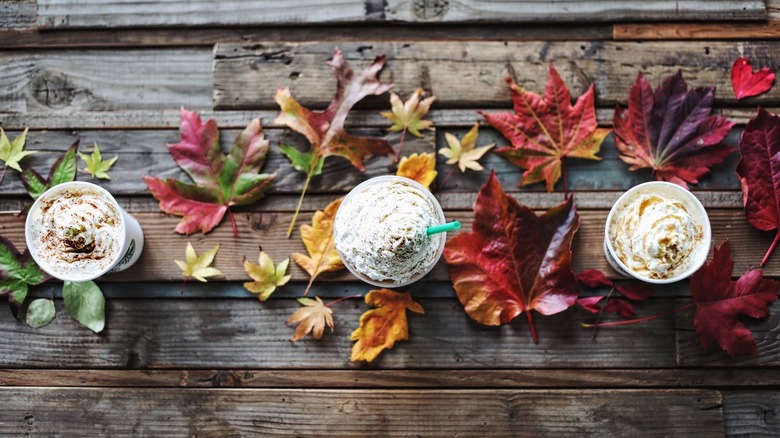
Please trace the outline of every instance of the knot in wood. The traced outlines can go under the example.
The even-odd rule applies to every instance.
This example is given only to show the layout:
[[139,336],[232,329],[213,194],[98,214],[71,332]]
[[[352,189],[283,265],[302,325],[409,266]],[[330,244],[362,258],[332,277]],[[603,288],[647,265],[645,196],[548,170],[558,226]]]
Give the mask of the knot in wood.
[[423,20],[429,20],[443,17],[448,12],[449,6],[449,0],[414,0],[412,3],[412,10],[415,16]]
[[30,86],[33,98],[40,104],[49,108],[63,108],[69,105],[73,101],[75,89],[70,83],[66,75],[58,72],[46,70],[40,70],[35,73],[30,82]]
[[220,371],[215,374],[213,378],[213,387],[231,387],[240,386],[241,381],[240,377],[231,372]]

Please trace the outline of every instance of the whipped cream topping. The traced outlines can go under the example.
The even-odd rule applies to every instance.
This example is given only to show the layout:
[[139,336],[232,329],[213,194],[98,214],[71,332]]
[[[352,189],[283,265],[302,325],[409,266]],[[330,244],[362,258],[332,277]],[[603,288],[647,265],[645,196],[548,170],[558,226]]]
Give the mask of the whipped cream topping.
[[641,194],[629,202],[624,210],[614,218],[610,231],[610,236],[616,255],[626,266],[636,273],[647,278],[660,279],[672,277],[687,269],[693,252],[703,236],[701,225],[697,224],[682,202],[654,194]]
[[118,257],[121,249],[120,235],[124,232],[122,215],[113,201],[101,192],[87,188],[71,187],[55,192],[40,200],[37,208],[30,212],[31,218],[28,222],[32,239],[30,251],[44,268],[54,276],[67,278],[73,281],[91,278],[106,270]]
[[425,271],[435,262],[437,253],[443,238],[442,233],[427,237],[426,228],[440,224],[437,210],[425,193],[403,181],[395,180],[368,185],[358,193],[353,193],[340,206],[334,226],[335,243],[344,263],[363,275],[376,281],[397,284],[403,283]]

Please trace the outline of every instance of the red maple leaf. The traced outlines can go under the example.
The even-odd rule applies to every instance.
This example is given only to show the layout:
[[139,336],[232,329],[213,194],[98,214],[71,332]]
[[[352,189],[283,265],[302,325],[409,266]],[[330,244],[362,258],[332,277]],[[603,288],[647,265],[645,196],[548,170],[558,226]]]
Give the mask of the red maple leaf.
[[733,261],[727,240],[715,248],[712,261],[706,262],[700,270],[693,274],[690,280],[691,294],[696,307],[694,319],[694,327],[699,336],[702,345],[706,350],[714,341],[728,354],[733,357],[737,354],[754,354],[757,350],[756,343],[749,329],[739,321],[738,316],[743,315],[755,318],[762,318],[767,316],[769,312],[768,305],[776,300],[780,282],[763,278],[763,271],[756,268],[745,273],[736,281],[732,281]]
[[731,73],[731,82],[737,100],[758,95],[768,91],[772,86],[775,80],[775,75],[769,67],[762,68],[754,72],[750,59],[744,57],[740,57],[733,63]]
[[587,91],[577,99],[576,103],[572,106],[570,92],[551,63],[544,97],[523,89],[508,78],[504,79],[511,86],[514,113],[482,114],[489,124],[501,132],[513,144],[508,147],[499,148],[494,151],[502,155],[514,164],[526,170],[523,174],[521,185],[527,185],[545,180],[547,192],[552,192],[555,184],[562,175],[562,164],[564,157],[600,160],[597,156],[601,144],[610,131],[597,128],[594,98],[594,88],[592,83]]
[[522,312],[526,313],[534,343],[538,339],[530,310],[535,310],[544,315],[559,313],[574,304],[579,293],[576,279],[571,269],[571,243],[579,224],[579,217],[571,197],[559,205],[538,216],[531,210],[505,194],[493,171],[487,182],[481,189],[474,205],[475,219],[472,232],[461,234],[447,242],[444,253],[454,288],[468,315],[479,323],[493,325],[508,323]]
[[740,180],[743,196],[743,202],[748,221],[753,227],[763,231],[778,230],[773,242],[761,262],[761,267],[765,264],[780,238],[780,168],[777,164],[777,158],[780,153],[780,118],[759,107],[757,116],[749,121],[739,143],[741,158],[736,170]]
[[630,92],[628,109],[616,108],[613,121],[616,145],[623,161],[631,165],[630,170],[634,171],[643,168],[651,168],[657,179],[673,182],[687,188],[688,183],[694,184],[710,172],[711,167],[722,162],[733,150],[721,142],[734,125],[725,118],[710,115],[715,92],[715,87],[706,87],[689,90],[680,70],[674,75],[664,80],[660,86],[653,91],[648,82],[640,72]]
[[624,297],[634,301],[642,301],[652,296],[654,292],[652,288],[645,284],[637,282],[617,285],[604,274],[595,268],[581,272],[577,277],[577,281],[584,286],[591,288],[608,287],[613,288],[607,296],[595,296],[578,298],[576,302],[586,310],[592,313],[616,313],[625,318],[633,318],[636,314],[632,304],[624,299],[616,296],[612,296],[612,290],[616,291]]
[[181,142],[167,146],[175,162],[190,176],[195,184],[189,184],[173,179],[160,179],[144,175],[145,181],[153,196],[158,200],[162,211],[183,217],[174,230],[180,234],[191,234],[199,230],[205,234],[221,223],[226,211],[229,216],[234,236],[237,236],[237,230],[230,206],[247,205],[255,202],[262,197],[276,175],[258,174],[265,161],[269,146],[258,119],[253,119],[243,132],[237,136],[227,156],[221,152],[217,123],[213,118],[204,123],[196,113],[181,108]]

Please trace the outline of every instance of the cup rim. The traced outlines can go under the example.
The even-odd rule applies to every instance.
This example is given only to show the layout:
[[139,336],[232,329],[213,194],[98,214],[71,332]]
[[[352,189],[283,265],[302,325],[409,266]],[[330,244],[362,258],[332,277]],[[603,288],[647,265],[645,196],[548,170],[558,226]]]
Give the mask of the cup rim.
[[[711,232],[711,224],[706,210],[697,197],[689,190],[676,184],[664,181],[650,181],[635,186],[624,192],[612,206],[606,220],[604,231],[604,241],[607,252],[606,256],[611,257],[623,272],[618,273],[627,275],[641,281],[653,284],[668,284],[683,280],[689,277],[701,267],[706,261],[710,251],[712,237]],[[700,213],[703,237],[700,243],[701,249],[695,254],[698,258],[692,262],[686,270],[668,278],[656,279],[643,276],[630,269],[615,253],[610,236],[610,225],[617,210],[631,197],[639,192],[653,193],[653,187],[663,187],[665,191],[674,193],[675,199],[686,203],[686,206],[692,206]]]
[[[338,220],[340,211],[342,211],[341,206],[345,205],[354,193],[358,193],[369,186],[388,181],[402,181],[419,190],[426,194],[427,198],[432,201],[441,224],[446,223],[446,219],[440,203],[430,190],[418,182],[406,177],[394,175],[382,175],[365,180],[353,188],[345,197],[341,203],[334,219],[334,240],[335,238],[335,224]],[[337,248],[335,248],[342,262],[347,269],[351,273],[360,280],[374,286],[386,288],[396,288],[403,287],[418,281],[427,275],[438,263],[443,253],[446,242],[446,231],[441,236],[440,244],[433,262],[427,269],[421,271],[415,276],[404,282],[397,283],[381,282],[374,280],[358,271],[348,263],[345,260],[343,253]]]
[[[96,184],[84,181],[71,181],[56,185],[48,189],[35,200],[29,210],[25,222],[25,243],[31,256],[39,267],[49,275],[62,281],[81,282],[91,281],[104,275],[110,271],[122,258],[123,249],[125,245],[127,237],[127,225],[123,210],[111,193],[104,188]],[[34,247],[30,244],[31,238],[30,232],[33,213],[39,207],[42,200],[54,193],[74,187],[85,187],[103,194],[106,198],[115,208],[120,218],[121,231],[119,234],[119,246],[120,250],[114,260],[104,269],[93,275],[81,277],[70,277],[56,273],[47,262],[37,257]]]

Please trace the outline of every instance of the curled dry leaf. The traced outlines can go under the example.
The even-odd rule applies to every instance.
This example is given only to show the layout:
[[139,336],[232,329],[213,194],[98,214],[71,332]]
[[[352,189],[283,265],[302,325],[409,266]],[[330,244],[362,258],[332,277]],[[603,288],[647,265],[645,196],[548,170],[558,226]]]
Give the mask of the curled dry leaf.
[[259,263],[257,264],[244,260],[244,268],[247,273],[254,281],[244,283],[244,287],[249,291],[258,294],[259,301],[264,301],[268,299],[277,287],[285,285],[290,279],[292,275],[285,275],[289,264],[289,258],[282,261],[275,266],[270,256],[261,250],[259,257]]
[[406,310],[421,314],[425,312],[421,305],[413,300],[410,293],[400,293],[385,289],[370,291],[365,297],[365,303],[378,308],[366,311],[360,318],[360,326],[351,334],[351,340],[357,341],[352,347],[351,361],[373,361],[383,350],[392,348],[395,342],[408,339],[408,324]]
[[210,266],[214,259],[219,248],[218,245],[198,256],[190,242],[188,242],[185,252],[185,262],[175,260],[175,262],[182,270],[185,278],[193,278],[202,282],[207,282],[207,277],[222,276],[222,272],[215,268]]
[[[583,285],[591,288],[608,287],[613,288],[607,296],[595,296],[578,298],[576,302],[586,310],[592,313],[616,313],[625,318],[633,318],[636,314],[633,305],[623,298],[636,301],[642,301],[652,296],[654,293],[653,289],[647,285],[639,282],[634,282],[618,285],[613,282],[600,271],[596,269],[591,269],[582,272],[577,277],[578,282]],[[612,295],[612,291],[616,291],[625,298]]]
[[89,155],[78,153],[79,157],[84,161],[87,166],[86,169],[81,169],[82,172],[90,174],[93,178],[111,179],[107,172],[118,159],[118,155],[111,159],[103,160],[103,159],[97,144],[95,142],[93,152]]
[[750,60],[744,57],[740,57],[733,62],[731,73],[731,83],[737,100],[758,95],[768,91],[772,86],[775,80],[775,75],[770,68],[767,67],[754,71]]
[[435,170],[436,160],[434,153],[425,153],[421,154],[415,153],[407,157],[404,157],[400,160],[397,171],[397,176],[401,176],[409,178],[419,183],[429,189],[431,184],[435,179],[438,171]]
[[292,253],[293,260],[306,271],[311,277],[305,292],[307,294],[314,280],[322,273],[338,271],[345,268],[337,252],[333,235],[333,227],[336,213],[343,199],[339,198],[328,205],[324,211],[318,211],[314,214],[311,225],[305,224],[300,227],[302,240],[310,256],[299,253]]
[[325,305],[319,297],[315,297],[315,299],[305,298],[299,298],[298,301],[303,307],[295,311],[286,322],[289,324],[298,323],[295,333],[291,340],[293,342],[300,340],[309,333],[318,341],[324,333],[325,326],[329,327],[332,334],[334,327],[333,314],[332,309]]

